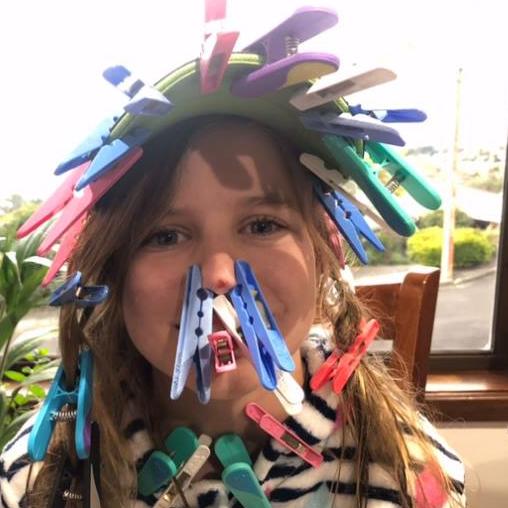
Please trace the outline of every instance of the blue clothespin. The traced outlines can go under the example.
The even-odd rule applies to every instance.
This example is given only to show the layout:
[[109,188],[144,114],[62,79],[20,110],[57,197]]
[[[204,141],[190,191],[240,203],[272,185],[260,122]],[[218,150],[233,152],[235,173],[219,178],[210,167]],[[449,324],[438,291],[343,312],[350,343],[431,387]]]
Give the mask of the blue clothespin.
[[372,109],[374,110],[363,109],[360,104],[353,106],[349,105],[349,113],[354,116],[354,115],[361,114],[366,115],[386,123],[394,123],[398,122],[402,123],[417,122],[422,122],[427,119],[427,115],[421,110],[411,108],[407,109]]
[[163,116],[170,112],[173,106],[172,104],[160,91],[153,87],[145,84],[142,80],[134,76],[128,69],[123,66],[115,66],[106,69],[103,73],[104,78],[131,99],[124,107],[125,111],[134,115],[157,116]]
[[[90,422],[90,413],[92,404],[93,360],[91,351],[87,349],[80,352],[78,364],[79,370],[75,385],[72,389],[67,389],[63,367],[60,365],[46,398],[37,416],[28,440],[28,452],[31,460],[36,461],[43,460],[53,433],[55,425],[58,420],[67,420],[71,418],[76,420],[75,437],[76,453],[81,460],[89,457],[91,435]],[[60,409],[67,404],[75,408],[65,411]]]
[[198,266],[192,265],[187,273],[186,287],[181,316],[177,348],[170,395],[173,400],[179,398],[185,386],[191,366],[194,362],[196,370],[196,379],[199,402],[206,403],[210,400],[211,386],[211,347],[207,336],[212,333],[213,313],[213,294],[202,287],[201,274]]
[[93,158],[95,154],[102,146],[106,140],[116,120],[116,117],[108,117],[100,123],[88,137],[72,152],[68,155],[64,161],[59,164],[54,173],[58,175],[75,168]]
[[135,148],[143,144],[149,137],[151,133],[148,129],[138,128],[120,138],[112,140],[110,143],[101,147],[93,159],[91,164],[77,183],[75,189],[78,191],[99,178],[123,158],[128,156]]
[[311,111],[300,115],[300,118],[305,127],[309,129],[328,134],[333,134],[347,137],[355,139],[370,140],[401,146],[405,145],[404,141],[396,130],[385,125],[372,122],[366,122],[344,118],[334,113],[320,113]]
[[78,271],[62,285],[54,291],[50,298],[49,305],[54,306],[61,306],[70,303],[74,303],[80,307],[90,307],[101,303],[109,296],[109,289],[107,285],[85,286],[81,285],[82,273]]
[[[249,264],[244,261],[235,261],[235,272],[237,284],[230,292],[229,296],[236,310],[246,342],[257,372],[264,387],[270,390],[275,390],[277,383],[275,365],[286,372],[292,372],[295,368],[294,362],[288,350],[283,337],[278,327]],[[263,308],[263,316],[258,308],[258,304]]]

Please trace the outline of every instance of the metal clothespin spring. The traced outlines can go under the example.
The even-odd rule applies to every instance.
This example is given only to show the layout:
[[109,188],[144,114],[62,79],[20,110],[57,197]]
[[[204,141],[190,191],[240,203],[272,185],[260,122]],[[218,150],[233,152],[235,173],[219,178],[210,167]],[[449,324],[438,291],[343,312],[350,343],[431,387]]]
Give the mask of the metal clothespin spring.
[[83,498],[82,494],[72,491],[67,489],[63,492],[62,497],[64,500],[79,501],[83,500]]
[[389,192],[393,194],[400,186],[402,182],[401,181],[397,176],[398,175],[394,175],[387,183],[385,186]]
[[68,410],[63,410],[55,412],[53,412],[51,416],[52,420],[62,422],[68,422],[73,421],[76,419],[77,415],[77,410],[75,409],[66,409]]
[[287,56],[291,56],[292,55],[297,54],[300,41],[300,39],[296,37],[292,36],[286,36],[285,38],[286,52]]

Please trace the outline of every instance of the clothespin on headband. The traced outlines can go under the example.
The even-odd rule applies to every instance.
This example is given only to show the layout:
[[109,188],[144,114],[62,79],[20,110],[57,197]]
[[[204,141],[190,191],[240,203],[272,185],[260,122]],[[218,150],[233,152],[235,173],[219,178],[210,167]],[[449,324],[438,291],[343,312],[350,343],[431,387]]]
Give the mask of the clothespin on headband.
[[[292,372],[295,367],[294,362],[288,350],[283,337],[278,327],[249,264],[244,261],[235,261],[235,272],[237,284],[229,293],[239,319],[250,354],[259,377],[264,387],[270,390],[275,389],[277,382],[275,372],[275,366],[287,372]],[[263,309],[261,313],[258,305]]]
[[362,359],[367,352],[368,348],[378,334],[380,326],[376,320],[372,319],[366,323],[362,320],[361,330],[354,342],[344,354],[336,349],[330,355],[314,374],[311,379],[310,386],[313,391],[318,390],[328,382],[332,381],[332,389],[336,394],[340,394]]
[[108,286],[104,285],[85,286],[81,284],[82,276],[81,272],[77,271],[62,285],[54,291],[50,298],[49,305],[54,306],[59,306],[71,303],[75,303],[79,307],[90,307],[101,303],[109,296],[109,290]]
[[363,109],[360,104],[357,105],[349,105],[349,113],[354,116],[359,114],[369,116],[385,123],[407,123],[422,122],[427,119],[427,115],[422,111],[414,108],[404,109]]
[[[74,386],[69,389],[66,383],[63,367],[59,367],[50,389],[37,416],[28,440],[28,452],[32,461],[39,461],[44,459],[57,420],[69,420],[74,419],[76,423],[75,438],[76,453],[81,460],[89,457],[91,429],[90,413],[92,405],[93,361],[92,353],[89,349],[85,349],[80,352],[78,364],[79,370]],[[62,407],[67,404],[71,407],[62,411]]]
[[330,9],[314,7],[303,7],[298,9],[287,19],[256,41],[244,48],[243,52],[258,53],[264,57],[265,64],[260,68],[233,82],[231,89],[232,94],[241,97],[258,97],[288,86],[314,79],[337,70],[339,65],[338,59],[335,55],[324,53],[297,53],[299,43],[311,38],[336,24],[338,20],[336,13]]
[[205,34],[200,59],[201,93],[208,94],[217,90],[220,86],[232,52],[239,35],[239,31],[233,31],[225,29],[226,8],[227,0],[205,0]]
[[206,404],[210,400],[211,386],[211,348],[208,337],[212,332],[213,304],[213,294],[202,287],[201,274],[198,265],[194,265],[189,268],[187,275],[185,291],[181,315],[180,324],[174,369],[170,395],[172,399],[178,399],[184,389],[192,364],[196,367],[196,379],[199,401]]

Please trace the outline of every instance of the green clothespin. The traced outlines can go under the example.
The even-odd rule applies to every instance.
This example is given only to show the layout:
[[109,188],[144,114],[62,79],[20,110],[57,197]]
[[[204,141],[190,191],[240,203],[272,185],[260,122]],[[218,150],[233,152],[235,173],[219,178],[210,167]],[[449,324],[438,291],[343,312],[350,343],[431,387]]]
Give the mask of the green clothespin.
[[156,492],[170,481],[177,472],[177,468],[173,460],[164,453],[160,451],[154,451],[150,456],[141,469],[138,474],[138,490],[143,496],[148,496]]
[[171,458],[174,462],[178,470],[183,463],[189,459],[198,447],[198,439],[195,433],[187,427],[177,427],[171,432],[165,440],[164,444]]
[[384,219],[392,229],[402,236],[410,236],[415,232],[416,227],[413,221],[400,206],[396,199],[378,178],[376,172],[365,160],[358,156],[354,148],[344,139],[340,137],[332,135],[324,135],[322,139],[340,166],[340,170],[344,175],[353,179],[367,196]]

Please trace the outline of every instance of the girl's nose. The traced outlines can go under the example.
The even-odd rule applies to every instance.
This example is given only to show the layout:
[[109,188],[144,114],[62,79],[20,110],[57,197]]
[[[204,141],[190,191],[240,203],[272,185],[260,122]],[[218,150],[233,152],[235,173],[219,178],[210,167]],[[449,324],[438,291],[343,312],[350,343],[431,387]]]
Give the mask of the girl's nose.
[[216,252],[212,254],[204,256],[201,264],[203,287],[210,290],[217,294],[225,294],[236,286],[236,282],[234,262],[235,261],[228,253],[222,252]]

